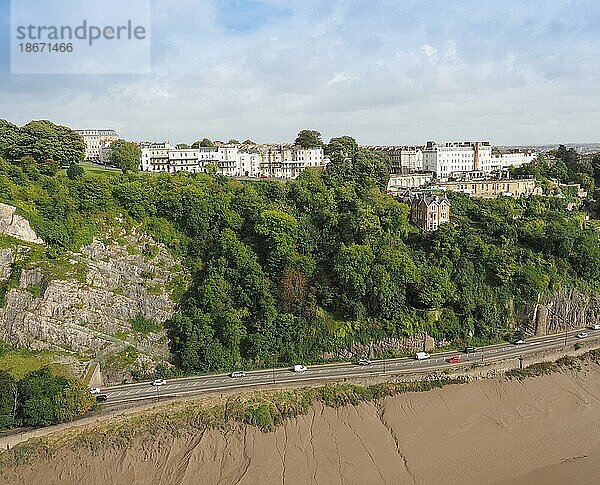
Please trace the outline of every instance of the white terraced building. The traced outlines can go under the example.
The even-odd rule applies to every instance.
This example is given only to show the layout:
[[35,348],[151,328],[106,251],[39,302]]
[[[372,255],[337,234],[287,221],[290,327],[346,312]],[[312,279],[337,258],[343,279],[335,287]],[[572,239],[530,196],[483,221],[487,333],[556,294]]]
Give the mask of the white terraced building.
[[424,170],[434,172],[437,178],[442,179],[448,178],[453,172],[468,172],[473,171],[492,172],[492,162],[491,147],[490,143],[486,141],[462,142],[452,142],[443,144],[439,144],[430,140],[426,145],[423,151],[423,164]]
[[510,166],[517,167],[527,164],[537,159],[538,154],[534,151],[530,150],[520,150],[515,149],[511,150],[507,150],[492,154],[492,171],[500,170],[509,168]]
[[330,160],[325,156],[322,148],[303,148],[291,145],[261,145],[242,147],[235,145],[228,145],[206,148],[179,149],[172,147],[167,143],[142,146],[141,170],[149,172],[163,172],[172,173],[183,171],[194,173],[208,172],[210,165],[216,164],[218,173],[232,177],[273,177],[285,179],[292,179],[297,177],[303,169],[310,167],[325,167]]
[[107,151],[102,148],[108,148],[112,142],[119,139],[118,135],[115,130],[107,129],[85,129],[81,130],[74,130],[83,137],[86,147],[85,159],[92,161],[104,161],[104,155]]
[[423,164],[424,170],[434,172],[438,179],[446,179],[454,174],[461,172],[475,172],[483,174],[505,169],[511,166],[517,167],[529,163],[537,158],[537,154],[530,150],[508,150],[492,154],[492,148],[489,141],[475,141],[453,142],[442,144],[430,141],[423,150]]

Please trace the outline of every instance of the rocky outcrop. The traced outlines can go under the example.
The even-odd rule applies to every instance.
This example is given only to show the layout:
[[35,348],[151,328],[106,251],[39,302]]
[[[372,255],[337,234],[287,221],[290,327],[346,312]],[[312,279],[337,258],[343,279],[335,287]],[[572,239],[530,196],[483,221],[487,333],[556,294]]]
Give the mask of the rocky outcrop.
[[[29,348],[68,351],[106,363],[127,349],[135,348],[134,357],[138,365],[147,364],[153,366],[157,362],[168,360],[169,354],[168,339],[161,324],[173,315],[176,303],[171,298],[170,287],[174,280],[182,277],[182,267],[164,248],[146,235],[133,233],[121,237],[121,242],[96,240],[76,253],[69,254],[68,266],[80,268],[77,278],[65,270],[65,274],[46,274],[42,264],[21,270],[18,284],[12,284],[4,296],[5,304],[0,310],[0,332],[3,340]],[[10,269],[11,256],[4,252],[0,256],[0,276],[4,267]],[[143,329],[135,328],[135,320],[151,326]],[[125,367],[131,367],[131,361]]]
[[527,313],[531,315],[530,324],[525,326],[537,335],[543,335],[560,332],[565,330],[587,326],[600,323],[600,296],[581,293],[577,290],[572,289],[558,292],[549,297],[543,298],[539,303],[528,309]]
[[43,240],[39,238],[26,219],[20,216],[15,213],[16,209],[15,207],[0,202],[0,233],[7,235],[26,242],[38,244],[44,244]]
[[9,248],[0,248],[0,284],[8,280],[11,274],[12,266],[14,259],[14,255],[13,251]]
[[426,334],[418,334],[412,337],[394,338],[388,338],[364,344],[360,342],[354,342],[347,348],[341,348],[334,352],[330,352],[323,355],[323,358],[327,360],[337,358],[348,359],[352,359],[358,356],[363,357],[373,357],[385,355],[396,355],[407,352],[429,351],[437,346],[434,338]]

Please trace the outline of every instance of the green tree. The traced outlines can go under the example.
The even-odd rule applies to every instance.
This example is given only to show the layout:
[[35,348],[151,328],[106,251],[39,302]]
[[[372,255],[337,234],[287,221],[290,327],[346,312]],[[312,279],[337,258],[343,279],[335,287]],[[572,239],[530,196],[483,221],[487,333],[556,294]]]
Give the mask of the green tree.
[[81,135],[67,127],[56,125],[52,122],[43,120],[30,122],[19,129],[17,139],[8,152],[9,157],[14,161],[26,156],[29,156],[41,163],[48,159],[55,160],[64,166],[83,161],[85,156],[85,144]]
[[13,376],[6,370],[0,370],[0,430],[12,427],[16,425],[16,418],[18,391],[17,383]]
[[353,157],[357,152],[359,148],[357,143],[354,138],[347,136],[340,136],[342,137],[331,138],[330,142],[325,148],[325,153],[331,157],[335,158],[337,160],[343,160],[349,157]]
[[279,210],[266,210],[261,213],[255,228],[258,235],[262,237],[264,241],[264,254],[272,271],[277,273],[283,269],[283,264],[291,258],[294,251],[298,228],[298,223],[294,216]]
[[104,176],[91,173],[86,173],[72,188],[79,210],[85,213],[92,213],[98,211],[103,211],[109,209],[113,203],[112,187],[110,181]]
[[110,152],[108,158],[111,164],[121,169],[123,173],[128,172],[138,172],[141,161],[141,149],[137,144],[120,139],[111,143]]
[[349,246],[342,245],[336,258],[334,264],[334,268],[336,276],[340,281],[342,285],[347,287],[352,290],[355,297],[361,299],[365,297],[370,282],[369,277],[375,258],[370,246],[353,244]]
[[44,175],[50,176],[54,176],[59,171],[61,167],[60,163],[52,159],[48,159],[38,166],[40,172]]
[[73,163],[67,169],[66,173],[68,178],[72,180],[76,180],[80,178],[84,175],[85,171],[81,165]]
[[0,157],[8,158],[10,153],[18,139],[19,132],[19,128],[15,125],[5,120],[0,119]]
[[209,139],[208,138],[204,138],[203,140],[196,141],[192,144],[192,148],[200,148],[202,147],[211,148],[215,146],[213,142]]
[[296,139],[294,143],[304,148],[309,148],[322,147],[323,143],[320,132],[315,130],[301,130],[298,134]]
[[48,367],[43,368],[29,373],[19,382],[19,398],[20,404],[19,413],[21,421],[24,426],[46,426],[75,419],[91,409],[94,403],[93,398],[84,384],[76,379],[57,375]]
[[218,173],[219,167],[217,163],[213,162],[212,163],[208,163],[206,166],[206,171],[209,175],[214,176]]
[[36,163],[35,159],[30,156],[23,156],[18,160],[17,164],[22,168],[25,170],[29,169],[33,167],[36,167],[37,163]]
[[339,186],[351,181],[357,185],[366,189],[374,186],[378,187],[380,191],[386,191],[389,179],[390,161],[386,154],[365,149],[359,149],[350,157],[335,155],[325,171],[325,180],[328,185],[335,186]]
[[227,143],[229,144],[238,145],[240,144],[239,140],[235,139],[230,139]]

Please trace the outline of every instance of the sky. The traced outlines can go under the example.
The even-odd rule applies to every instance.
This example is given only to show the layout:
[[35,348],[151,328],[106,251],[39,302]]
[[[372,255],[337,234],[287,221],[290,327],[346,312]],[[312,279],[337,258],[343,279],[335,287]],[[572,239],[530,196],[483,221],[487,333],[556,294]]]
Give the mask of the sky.
[[[259,142],[292,142],[300,129],[319,129],[325,141],[334,136],[351,135],[361,144],[421,144],[429,140],[441,141],[483,139],[502,145],[600,142],[600,3],[596,0],[569,1],[485,0],[148,0],[152,6],[151,71],[147,74],[88,75],[66,74],[10,74],[10,0],[0,0],[0,117],[21,125],[33,119],[46,119],[75,128],[115,128],[124,139],[190,142],[206,137],[221,140],[249,138]],[[62,0],[52,0],[58,10]]]

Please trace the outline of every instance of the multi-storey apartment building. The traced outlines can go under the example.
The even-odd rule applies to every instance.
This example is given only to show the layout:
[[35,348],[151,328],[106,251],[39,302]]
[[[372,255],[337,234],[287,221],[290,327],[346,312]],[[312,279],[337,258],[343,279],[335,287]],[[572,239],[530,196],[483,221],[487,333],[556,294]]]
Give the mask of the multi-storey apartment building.
[[322,148],[303,148],[291,145],[259,145],[248,147],[242,147],[234,145],[221,145],[209,148],[179,149],[171,147],[142,147],[141,167],[142,171],[174,173],[180,171],[187,171],[193,173],[207,172],[212,164],[217,166],[217,173],[233,177],[273,177],[287,179],[296,178],[306,167],[323,167],[330,161],[324,154]]
[[510,150],[505,150],[492,154],[491,167],[492,170],[500,170],[505,169],[511,166],[518,167],[529,163],[537,159],[537,153],[531,150],[521,150],[514,149]]
[[390,158],[392,174],[405,174],[415,172],[423,171],[423,154],[422,147],[416,146],[367,146],[366,148],[373,150],[380,151],[384,153]]
[[292,179],[297,177],[305,168],[316,167],[323,167],[328,164],[329,160],[324,154],[323,149],[319,147],[311,148],[305,148],[289,144],[282,144],[278,145],[263,145],[258,147],[261,154],[260,175],[286,179]]
[[74,130],[83,137],[86,147],[86,152],[85,156],[86,160],[95,161],[99,161],[103,159],[103,154],[106,154],[102,150],[103,147],[108,147],[114,141],[119,139],[118,135],[115,130],[107,129],[85,129],[81,130]]
[[170,172],[169,155],[171,148],[169,142],[140,142],[141,154],[141,170],[145,171],[162,172]]
[[439,144],[433,141],[428,141],[423,150],[423,166],[426,171],[433,171],[438,179],[444,179],[449,177],[453,172],[464,172],[473,171],[492,172],[492,165],[491,146],[489,141],[476,141],[454,142]]

